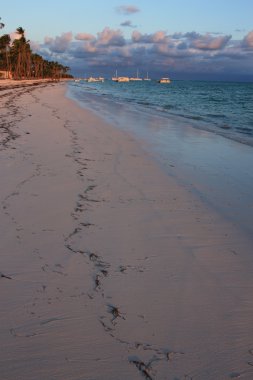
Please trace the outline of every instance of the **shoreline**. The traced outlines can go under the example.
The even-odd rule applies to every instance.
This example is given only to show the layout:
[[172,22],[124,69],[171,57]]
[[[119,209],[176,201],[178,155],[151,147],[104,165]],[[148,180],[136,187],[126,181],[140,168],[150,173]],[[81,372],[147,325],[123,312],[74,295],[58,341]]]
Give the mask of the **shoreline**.
[[[134,112],[146,114],[151,118],[155,115],[156,117],[161,118],[166,122],[180,125],[186,128],[190,127],[195,129],[201,133],[201,131],[208,132],[245,145],[253,147],[253,140],[252,135],[249,134],[246,126],[245,130],[246,134],[239,133],[227,124],[222,125],[218,125],[215,120],[206,120],[203,115],[201,116],[186,115],[184,111],[175,113],[172,106],[172,112],[168,110],[160,108],[157,105],[151,104],[146,105],[136,99],[130,103],[129,111]],[[110,108],[109,104],[111,103],[113,108],[115,102],[118,103],[119,108],[128,108],[127,98],[119,98],[105,88],[105,91],[103,91],[104,86],[100,86],[93,88],[93,84],[87,89],[82,89],[82,96],[84,96],[84,102],[88,108],[99,116],[101,110],[103,113],[105,107]],[[75,83],[73,86],[70,81],[69,91],[70,97],[76,97],[76,102],[80,101],[75,93]],[[113,87],[116,91],[117,95],[117,88]],[[108,120],[109,124],[112,121]]]
[[[73,98],[80,106],[93,112],[100,118],[100,114],[106,122],[134,137],[148,155],[154,159],[165,174],[177,181],[179,186],[187,187],[189,191],[209,205],[210,209],[216,210],[223,218],[234,224],[250,237],[253,233],[252,224],[252,209],[248,206],[252,204],[253,181],[252,168],[253,164],[252,149],[250,145],[226,137],[208,130],[202,129],[174,118],[166,118],[157,113],[145,112],[143,108],[138,109],[134,106],[106,100],[90,93],[91,99]],[[68,85],[67,95],[71,100],[71,86]]]
[[166,175],[130,134],[116,129],[89,111],[82,109],[72,101],[64,97],[65,85],[56,84],[27,91],[17,98],[5,98],[8,111],[4,116],[11,129],[19,138],[9,140],[1,151],[1,175],[5,179],[1,193],[1,238],[3,253],[0,260],[1,284],[1,299],[0,330],[5,343],[1,350],[1,376],[9,380],[77,379],[137,380],[143,377],[151,379],[182,378],[204,379],[242,377],[249,380],[252,376],[252,324],[253,306],[251,293],[252,285],[252,241],[238,231],[236,226],[223,219],[202,200],[172,176]]
[[[15,125],[16,121],[15,115],[17,114],[17,110],[14,105],[15,101],[17,95],[21,96],[33,90],[36,86],[42,87],[46,86],[55,82],[47,79],[31,80],[15,80],[5,79],[0,81],[0,99],[3,104],[1,115],[2,120],[1,124],[0,135],[0,148],[5,145],[11,140],[15,140],[18,136],[12,129],[15,129]],[[10,114],[14,117],[7,121],[6,116]],[[5,107],[7,112],[5,114]]]
[[46,83],[55,83],[56,81],[52,79],[48,78],[44,78],[46,79],[24,79],[20,80],[8,79],[0,79],[0,91],[4,91],[4,90],[22,87],[33,86]]

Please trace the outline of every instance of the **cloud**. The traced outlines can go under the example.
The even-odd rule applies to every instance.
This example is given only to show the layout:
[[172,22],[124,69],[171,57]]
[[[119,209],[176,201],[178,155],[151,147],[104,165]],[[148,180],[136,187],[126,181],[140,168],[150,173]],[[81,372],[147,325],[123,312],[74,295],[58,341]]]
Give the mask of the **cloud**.
[[[160,73],[176,75],[181,73],[198,76],[198,72],[204,75],[226,75],[230,73],[235,75],[253,74],[252,62],[253,58],[253,31],[249,32],[242,40],[233,40],[230,35],[213,35],[212,33],[202,34],[192,31],[185,33],[180,32],[169,34],[165,31],[159,30],[153,33],[142,33],[138,30],[133,31],[130,38],[125,37],[122,30],[106,27],[95,35],[82,31],[73,37],[71,31],[56,37],[46,37],[44,45],[36,46],[37,53],[42,54],[45,58],[50,57],[71,67],[77,71],[96,74],[103,75],[114,72],[117,67],[123,75],[132,75],[138,66],[141,75],[141,70]],[[130,22],[124,25],[132,25]]]
[[242,46],[248,48],[253,48],[253,30],[249,32],[244,38],[242,42]]
[[194,31],[190,32],[188,32],[184,34],[181,34],[181,38],[186,38],[191,40],[195,40],[201,38],[201,35],[198,33]]
[[90,41],[95,40],[96,37],[93,35],[89,33],[79,33],[75,35],[75,39],[77,40]]
[[20,33],[19,35],[15,30],[15,32],[11,32],[10,35],[11,41],[14,41],[16,39],[20,39],[21,37]]
[[125,27],[136,28],[136,25],[133,25],[131,21],[130,20],[126,20],[126,21],[121,23],[120,26]]
[[224,48],[232,37],[231,35],[214,37],[210,34],[206,34],[201,36],[199,35],[193,38],[191,45],[194,48],[202,50],[219,50]]
[[168,37],[164,31],[158,31],[152,34],[143,34],[136,30],[132,32],[132,41],[135,43],[145,43],[149,44],[154,43],[164,43],[169,42],[169,38]]
[[125,44],[125,40],[122,31],[118,29],[119,30],[115,30],[108,28],[110,27],[106,27],[102,32],[97,33],[98,37],[97,40],[97,44],[107,46],[105,45],[122,46]]
[[57,53],[64,53],[68,48],[73,38],[72,32],[66,32],[68,33],[64,33],[60,36],[56,36],[55,38],[45,37],[44,44],[48,47],[50,51]]
[[240,33],[245,32],[245,29],[235,29],[235,32],[239,32]]
[[116,8],[117,13],[124,14],[124,15],[128,15],[140,12],[140,9],[137,7],[133,5],[123,5]]

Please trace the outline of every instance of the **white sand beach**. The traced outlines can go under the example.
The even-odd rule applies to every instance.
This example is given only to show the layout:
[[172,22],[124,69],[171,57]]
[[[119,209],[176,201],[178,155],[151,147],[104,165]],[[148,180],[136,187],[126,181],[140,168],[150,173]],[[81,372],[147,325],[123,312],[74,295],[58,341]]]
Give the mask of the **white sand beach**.
[[137,380],[142,378],[164,380],[221,380],[238,378],[249,380],[253,378],[253,271],[252,239],[229,220],[224,218],[206,202],[163,171],[130,134],[117,129],[90,111],[83,109],[65,97],[66,83],[42,83],[35,86],[0,89],[0,111],[1,123],[0,168],[1,180],[0,203],[0,235],[1,243],[0,266],[0,333],[1,339],[0,358],[0,380]]

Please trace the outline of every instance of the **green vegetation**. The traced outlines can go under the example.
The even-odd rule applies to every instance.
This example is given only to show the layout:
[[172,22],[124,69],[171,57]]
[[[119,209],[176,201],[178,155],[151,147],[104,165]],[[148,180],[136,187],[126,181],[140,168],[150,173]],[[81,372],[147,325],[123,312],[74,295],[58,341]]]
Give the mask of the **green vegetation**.
[[[71,78],[72,76],[68,73],[69,67],[61,65],[60,63],[43,59],[40,55],[32,52],[29,41],[25,37],[25,31],[22,27],[18,27],[16,31],[18,38],[13,41],[11,41],[10,35],[6,34],[0,36],[0,70],[5,71],[7,78],[12,78],[17,80],[22,79],[30,79],[51,78],[57,80],[61,78]],[[4,28],[4,24],[0,21],[0,29]]]

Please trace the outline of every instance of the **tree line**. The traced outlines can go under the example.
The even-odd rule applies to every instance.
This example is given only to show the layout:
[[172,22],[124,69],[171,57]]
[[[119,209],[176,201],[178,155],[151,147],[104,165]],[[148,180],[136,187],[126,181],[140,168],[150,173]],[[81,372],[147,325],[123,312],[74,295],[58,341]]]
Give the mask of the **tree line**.
[[[23,79],[29,79],[52,78],[52,79],[69,78],[73,77],[68,72],[70,68],[55,61],[48,61],[38,54],[32,52],[30,41],[25,38],[25,30],[21,27],[17,27],[16,32],[18,37],[12,41],[9,34],[0,35],[0,70],[6,71],[8,77],[16,80]],[[4,28],[4,24],[0,21],[0,29]]]

